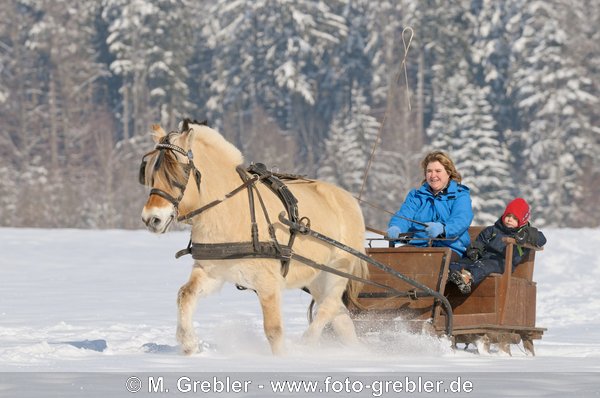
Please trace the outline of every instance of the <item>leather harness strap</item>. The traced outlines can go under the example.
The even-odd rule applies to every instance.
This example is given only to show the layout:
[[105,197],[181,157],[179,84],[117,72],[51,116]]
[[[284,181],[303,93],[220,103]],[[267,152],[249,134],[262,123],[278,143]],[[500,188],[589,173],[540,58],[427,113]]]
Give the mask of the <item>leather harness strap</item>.
[[226,194],[223,199],[217,199],[205,205],[182,216],[178,217],[178,222],[186,221],[217,205],[227,199],[233,196],[242,190],[254,184],[258,181],[259,177],[255,177],[247,180],[242,184],[233,190]]
[[256,251],[253,242],[235,242],[233,243],[215,243],[211,244],[193,243],[191,247],[191,254],[194,259],[215,260],[240,259],[243,258],[263,258],[282,259],[282,254],[291,255],[291,249],[286,246],[281,246],[277,248],[271,242],[260,242]]
[[[246,170],[239,166],[236,169],[243,183],[229,193],[222,199],[217,199],[198,209],[179,217],[177,221],[186,221],[242,191],[247,188],[251,226],[251,242],[218,243],[208,244],[190,242],[186,248],[176,252],[176,258],[189,254],[196,260],[234,259],[247,258],[272,258],[281,260],[281,271],[283,276],[287,276],[292,253],[292,247],[297,231],[290,229],[290,235],[287,246],[280,244],[277,240],[274,227],[271,221],[265,204],[259,191],[255,186],[256,182],[261,181],[271,189],[279,198],[285,206],[289,219],[299,222],[298,215],[297,200],[285,184],[262,164],[253,164]],[[263,214],[268,226],[270,242],[261,242],[259,238],[254,196],[256,192]],[[253,177],[249,177],[248,173],[253,174]]]

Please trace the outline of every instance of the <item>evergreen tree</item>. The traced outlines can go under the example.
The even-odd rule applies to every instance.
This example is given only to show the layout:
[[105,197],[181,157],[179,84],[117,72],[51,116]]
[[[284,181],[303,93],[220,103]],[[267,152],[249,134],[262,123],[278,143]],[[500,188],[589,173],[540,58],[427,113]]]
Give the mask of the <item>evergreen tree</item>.
[[[181,117],[207,118],[253,160],[271,162],[293,172],[325,175],[359,193],[378,124],[386,121],[361,199],[395,211],[408,189],[418,185],[423,176],[419,164],[424,152],[433,147],[450,152],[472,192],[476,223],[491,223],[507,200],[519,194],[532,202],[535,224],[554,226],[596,226],[599,221],[600,167],[595,158],[600,148],[598,101],[600,94],[600,58],[599,43],[600,3],[589,0],[457,0],[383,0],[375,2],[364,0],[226,0],[86,0],[78,1],[7,0],[0,3],[0,217],[3,225],[110,227],[139,227],[139,208],[144,189],[133,183],[141,150],[148,147],[147,128],[156,121],[171,129]],[[402,64],[408,37],[401,34],[409,26],[415,30],[406,62]],[[381,225],[389,220],[363,206],[367,219]]]
[[468,85],[464,92],[464,96],[470,100],[460,136],[465,139],[463,146],[455,151],[457,166],[464,178],[463,183],[470,187],[474,214],[474,225],[489,225],[496,221],[511,198],[512,183],[510,171],[510,163],[511,157],[508,150],[499,133],[495,129],[495,122],[492,116],[492,108],[486,98],[487,90],[475,85]]
[[111,71],[122,79],[121,95],[123,104],[121,117],[123,136],[125,140],[135,134],[146,132],[151,124],[159,121],[166,126],[174,126],[175,122],[190,113],[193,105],[189,102],[188,75],[187,66],[193,47],[188,44],[187,40],[191,35],[192,18],[186,15],[186,3],[182,0],[104,0],[102,15],[109,27],[108,46],[115,59],[110,66]]
[[[356,83],[352,91],[352,100],[347,109],[340,112],[334,120],[330,137],[326,140],[326,160],[319,171],[319,178],[338,184],[358,196],[362,186],[364,174],[370,157],[372,147],[377,137],[379,124],[374,117],[370,116],[370,109],[363,94]],[[377,179],[377,175],[372,175],[369,183],[374,184]]]
[[410,2],[407,6],[407,15],[406,20],[416,27],[416,34],[412,44],[415,52],[425,66],[422,79],[422,115],[424,129],[427,129],[437,110],[435,106],[435,98],[440,95],[439,91],[449,79],[451,79],[459,65],[469,54],[469,33],[473,28],[472,15],[470,11],[472,1],[468,0],[451,1],[447,0],[424,0],[426,1]]
[[479,2],[479,7],[473,7],[475,26],[471,36],[470,61],[476,83],[482,87],[489,87],[488,101],[492,106],[492,110],[498,131],[502,132],[518,128],[518,120],[515,116],[515,109],[508,93],[508,88],[510,76],[509,71],[511,56],[511,36],[507,29],[509,22],[519,10],[512,2],[500,2],[492,0],[483,0]]
[[560,23],[560,1],[531,1],[524,4],[519,19],[515,20],[511,30],[518,36],[513,45],[514,60],[511,70],[511,90],[521,124],[521,129],[515,132],[513,144],[521,160],[515,173],[519,179],[521,192],[533,203],[536,223],[549,226],[572,225],[571,220],[578,215],[578,203],[582,193],[581,178],[584,171],[582,167],[594,157],[594,144],[590,133],[593,129],[589,110],[597,103],[597,98],[591,94],[591,82],[582,68],[566,56],[566,42],[568,35]]
[[499,134],[495,129],[495,123],[492,116],[491,107],[487,100],[487,89],[467,81],[468,68],[466,62],[462,63],[456,76],[449,80],[441,95],[436,98],[436,113],[428,131],[432,149],[439,149],[447,152],[451,156],[463,178],[463,183],[470,187],[476,224],[486,225],[494,222],[510,198],[510,190],[509,153]]
[[36,20],[36,10],[24,5],[20,1],[0,2],[0,118],[2,125],[0,132],[0,165],[8,168],[15,175],[21,172],[39,153],[41,142],[41,137],[33,131],[33,124],[31,116],[37,108],[44,90],[41,75],[39,53],[27,46],[29,35],[29,30]]
[[[600,53],[599,49],[600,37],[600,32],[597,28],[600,23],[600,3],[596,1],[584,0],[575,2],[566,2],[561,7],[561,24],[568,33],[565,44],[565,53],[564,57],[569,59],[572,64],[577,65],[582,77],[589,77],[589,93],[596,97],[600,97]],[[597,199],[600,194],[600,164],[593,157],[587,157],[587,161],[581,164],[582,170],[578,184],[582,190],[578,205],[579,211],[570,217],[570,224],[580,226],[597,226],[600,222],[600,203]],[[597,101],[590,101],[588,105],[577,109],[577,113],[585,114],[590,120],[591,129],[579,130],[579,134],[586,135],[594,147],[590,152],[596,154],[600,152],[600,114],[597,110],[598,106]]]
[[322,81],[321,76],[330,72],[327,68],[332,59],[329,57],[347,34],[347,25],[344,19],[331,10],[338,2],[327,3],[304,0],[300,1],[284,0],[262,0],[251,2],[238,1],[232,2],[220,0],[213,9],[215,20],[213,33],[215,38],[214,56],[218,77],[212,86],[216,96],[207,103],[213,108],[220,107],[226,108],[235,103],[235,112],[253,107],[246,104],[251,101],[257,101],[278,123],[283,130],[292,133],[298,142],[298,163],[313,169],[317,166],[323,139],[326,135],[328,123],[320,113],[317,104]]

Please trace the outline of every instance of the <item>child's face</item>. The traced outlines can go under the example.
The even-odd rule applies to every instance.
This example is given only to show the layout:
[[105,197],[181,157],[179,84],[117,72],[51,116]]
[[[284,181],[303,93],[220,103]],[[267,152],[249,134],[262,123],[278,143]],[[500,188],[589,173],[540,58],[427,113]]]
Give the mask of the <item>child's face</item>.
[[518,220],[513,214],[509,214],[505,216],[503,220],[504,225],[509,228],[514,228],[518,227]]

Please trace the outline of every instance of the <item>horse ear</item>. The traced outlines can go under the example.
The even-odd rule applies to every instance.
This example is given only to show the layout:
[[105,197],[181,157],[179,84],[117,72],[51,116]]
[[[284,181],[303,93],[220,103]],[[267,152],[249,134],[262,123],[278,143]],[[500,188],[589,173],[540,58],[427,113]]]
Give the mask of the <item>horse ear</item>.
[[183,132],[182,137],[185,141],[187,145],[187,148],[191,148],[192,146],[192,142],[194,133],[194,129],[193,128],[189,128],[189,129]]
[[160,139],[166,136],[166,131],[158,124],[153,124],[152,127],[152,136],[155,143],[159,143]]

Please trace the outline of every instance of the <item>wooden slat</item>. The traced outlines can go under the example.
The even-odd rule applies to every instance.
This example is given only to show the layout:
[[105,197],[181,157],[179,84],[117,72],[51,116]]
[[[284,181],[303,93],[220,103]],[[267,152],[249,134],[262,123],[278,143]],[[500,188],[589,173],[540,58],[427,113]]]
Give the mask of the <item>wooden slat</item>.
[[[496,313],[479,313],[477,314],[454,314],[453,321],[454,319],[454,330],[459,330],[465,327],[478,326],[484,324],[496,324]],[[442,330],[445,324],[445,316],[443,313],[436,321],[434,324],[436,328]]]
[[512,262],[513,250],[514,246],[512,244],[508,244],[506,248],[505,259],[504,272],[500,280],[497,293],[498,299],[498,306],[497,310],[498,314],[498,324],[502,325],[503,324],[508,303],[507,299],[508,297],[511,282],[512,268]]
[[[443,293],[445,286],[447,269],[451,252],[448,248],[419,248],[407,246],[393,248],[373,248],[367,249],[367,254],[376,260],[400,272],[404,275],[436,291]],[[415,300],[406,297],[402,298],[379,298],[359,297],[358,301],[362,306],[367,307],[370,314],[374,314],[378,311],[396,310],[396,316],[402,316],[408,319],[424,319],[431,318],[436,316],[433,298],[422,298]],[[402,291],[411,291],[418,290],[412,285],[369,264],[370,279]],[[386,289],[365,285],[361,294],[378,293],[385,293]]]
[[462,303],[457,305],[457,301],[453,300],[450,302],[453,308],[453,312],[455,315],[466,314],[493,313],[495,313],[496,309],[496,297],[472,297],[468,300],[466,300]]

